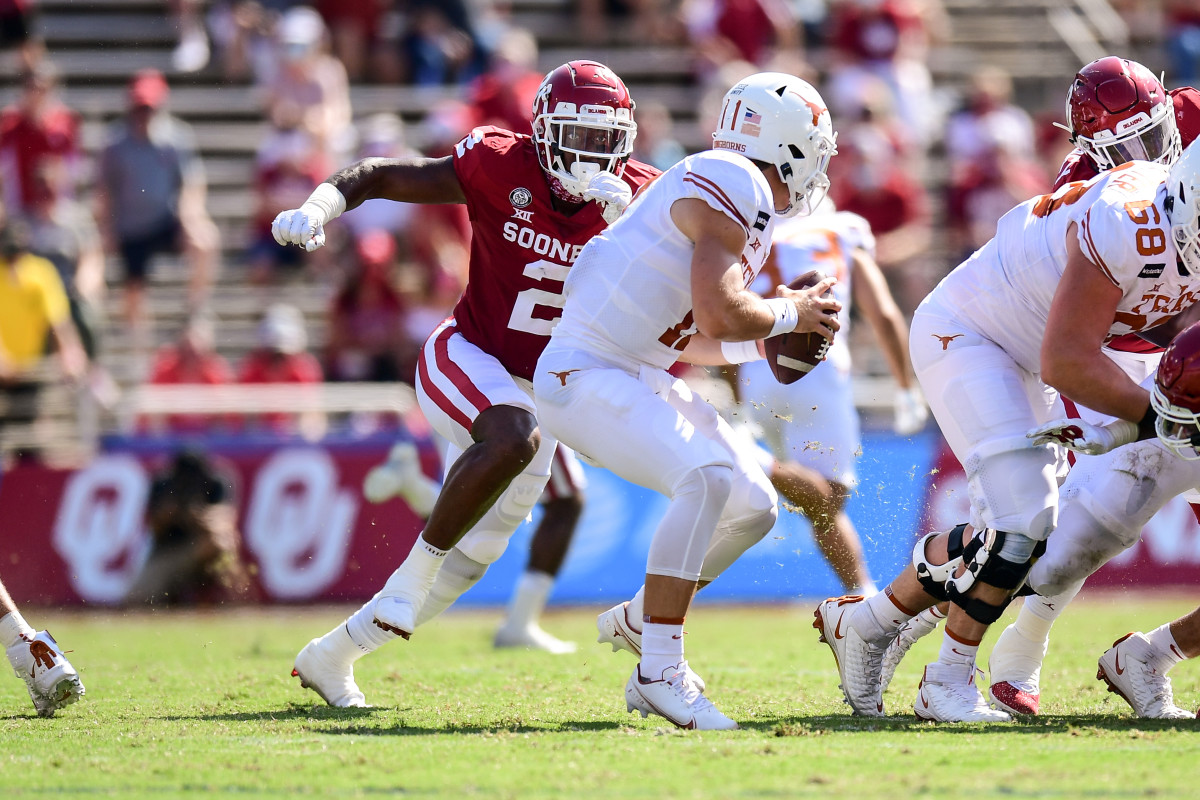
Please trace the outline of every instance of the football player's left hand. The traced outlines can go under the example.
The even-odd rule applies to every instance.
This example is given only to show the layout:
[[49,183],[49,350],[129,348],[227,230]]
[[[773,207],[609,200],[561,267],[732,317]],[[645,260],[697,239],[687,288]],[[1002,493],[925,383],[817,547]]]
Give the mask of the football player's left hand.
[[632,200],[632,191],[628,184],[618,176],[611,172],[601,171],[593,175],[583,193],[584,199],[597,202],[602,208],[603,217],[608,224],[613,224]]
[[1099,455],[1136,440],[1137,426],[1133,423],[1122,420],[1118,420],[1108,425],[1094,425],[1079,419],[1060,419],[1035,428],[1027,433],[1034,445],[1051,444],[1061,445],[1072,451],[1088,455]]
[[913,434],[923,429],[928,417],[928,409],[923,399],[914,388],[898,390],[894,402],[893,430],[897,435],[906,436]]

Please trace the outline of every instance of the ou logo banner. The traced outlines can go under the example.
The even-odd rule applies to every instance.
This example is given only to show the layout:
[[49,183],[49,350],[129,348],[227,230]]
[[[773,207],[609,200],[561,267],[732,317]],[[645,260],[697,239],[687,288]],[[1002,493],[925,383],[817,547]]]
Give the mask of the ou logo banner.
[[275,453],[258,468],[244,523],[246,544],[258,560],[262,585],[271,596],[280,599],[303,599],[320,593],[343,575],[358,504],[353,494],[339,488],[337,467],[327,451],[314,448],[288,448]]
[[69,566],[73,589],[85,600],[103,603],[116,603],[123,599],[147,553],[149,542],[142,525],[148,489],[148,478],[140,462],[133,455],[102,455],[84,469],[72,475],[66,486],[55,522],[52,541],[56,551]]

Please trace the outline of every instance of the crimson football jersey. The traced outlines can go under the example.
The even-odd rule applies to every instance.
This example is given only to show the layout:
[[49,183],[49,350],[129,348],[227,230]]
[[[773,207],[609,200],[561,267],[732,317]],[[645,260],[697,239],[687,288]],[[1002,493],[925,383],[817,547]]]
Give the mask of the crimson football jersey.
[[[1177,128],[1180,134],[1183,148],[1187,148],[1200,134],[1200,91],[1192,87],[1180,87],[1169,91],[1173,103]],[[1099,172],[1092,159],[1076,147],[1064,161],[1053,188],[1057,189],[1065,183],[1089,180]]]
[[[473,225],[468,283],[454,311],[458,330],[471,343],[498,359],[511,375],[529,380],[563,308],[562,283],[584,244],[606,227],[599,204],[590,201],[569,217],[554,210],[551,193],[530,137],[494,127],[478,127],[454,147],[453,162]],[[659,173],[654,167],[632,160],[626,164],[622,177],[635,192]]]

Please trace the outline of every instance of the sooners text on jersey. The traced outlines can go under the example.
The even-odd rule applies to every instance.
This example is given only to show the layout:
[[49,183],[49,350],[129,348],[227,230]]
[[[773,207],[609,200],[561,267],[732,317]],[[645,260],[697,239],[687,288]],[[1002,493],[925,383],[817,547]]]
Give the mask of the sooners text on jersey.
[[[512,375],[529,380],[552,329],[561,315],[563,282],[584,244],[606,226],[599,205],[590,202],[568,217],[554,210],[550,193],[530,137],[490,126],[477,128],[454,147],[453,163],[465,196],[473,229],[468,284],[454,311],[458,329],[468,341],[497,358]],[[654,168],[636,161],[628,161],[622,176],[635,192],[658,173]]]

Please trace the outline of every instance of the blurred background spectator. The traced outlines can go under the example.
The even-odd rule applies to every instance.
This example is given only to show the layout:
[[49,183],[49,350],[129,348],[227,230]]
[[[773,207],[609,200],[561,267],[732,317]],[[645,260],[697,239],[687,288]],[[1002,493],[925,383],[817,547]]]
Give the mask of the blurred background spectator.
[[786,0],[685,0],[681,11],[693,49],[698,73],[705,77],[722,65],[732,61],[744,61],[760,69],[769,69],[799,74],[803,60],[801,29],[792,7]]
[[247,258],[251,279],[258,284],[268,284],[283,271],[297,272],[309,262],[326,260],[327,256],[323,251],[310,254],[299,248],[280,246],[271,235],[271,224],[277,214],[283,210],[299,207],[319,183],[333,171],[329,157],[320,145],[318,138],[301,124],[302,109],[294,103],[281,101],[272,108],[272,124],[257,151],[255,161],[255,209]]
[[[234,374],[227,361],[214,350],[216,318],[208,309],[196,309],[188,316],[175,341],[159,347],[147,382],[153,385],[221,385],[234,383]],[[177,435],[202,433],[212,429],[220,418],[208,415],[171,415],[163,419],[151,421],[148,426],[157,432],[169,432]]]
[[347,72],[341,62],[327,51],[327,32],[321,16],[309,6],[297,6],[284,13],[276,27],[278,67],[265,83],[265,106],[268,119],[279,120],[295,113],[292,108],[299,109],[299,127],[313,137],[320,149],[336,164],[343,164],[353,145],[352,119]]
[[[382,198],[373,198],[346,212],[339,218],[353,237],[360,237],[372,231],[383,230],[396,238],[403,255],[407,256],[407,240],[419,207],[409,204],[393,202]],[[401,158],[419,156],[419,152],[407,144],[405,125],[398,115],[387,113],[373,115],[359,122],[357,126],[359,144],[356,158]],[[337,237],[338,232],[332,225],[326,236]]]
[[126,118],[101,156],[96,190],[99,220],[108,251],[120,254],[125,270],[125,318],[139,350],[147,350],[150,322],[145,305],[145,287],[152,258],[159,253],[183,253],[186,257],[190,285],[189,302],[194,306],[202,303],[216,270],[218,232],[206,209],[206,182],[190,127],[164,110],[170,92],[163,76],[154,70],[144,70],[135,75],[128,88]]
[[44,54],[44,44],[36,31],[36,17],[33,6],[33,0],[0,0],[0,53],[7,55],[11,51],[15,56],[16,69],[21,70],[31,70]]
[[469,102],[474,112],[474,125],[492,125],[523,134],[530,134],[533,103],[544,76],[536,67],[538,52],[537,43],[532,34],[522,28],[509,28],[500,38],[496,48],[491,54],[487,71],[469,85],[468,92]]
[[209,43],[202,13],[203,0],[170,0],[170,9],[173,22],[179,32],[178,42],[172,53],[172,65],[175,70],[182,72],[193,72],[203,69],[208,63],[210,55]]
[[56,350],[62,374],[70,381],[77,381],[86,373],[88,362],[70,317],[69,301],[53,263],[29,253],[29,231],[25,223],[11,220],[0,225],[0,445],[4,445],[5,429],[11,425],[29,425],[38,418],[40,393],[47,377],[41,365],[49,345]]
[[68,184],[63,187],[68,195],[74,195],[74,184],[80,161],[78,114],[62,103],[57,96],[58,70],[49,60],[42,60],[21,75],[21,95],[17,102],[0,112],[0,182],[3,188],[3,204],[11,215],[21,213],[32,202],[34,189],[34,174],[44,159],[54,157],[62,160],[67,169]]
[[1166,44],[1166,50],[1170,61],[1167,86],[1195,86],[1200,79],[1200,7],[1195,0],[1164,0]]
[[240,554],[241,540],[236,521],[236,506],[231,488],[201,451],[186,450],[178,453],[166,469],[156,476],[151,486],[146,511],[146,520],[151,540],[149,553],[125,598],[126,604],[159,606],[216,605],[245,602],[255,599],[248,569]]
[[[255,348],[246,354],[238,368],[238,382],[244,384],[316,384],[322,382],[323,375],[320,363],[306,350],[308,341],[302,311],[291,305],[276,302],[266,310],[258,326]],[[292,415],[280,413],[267,413],[251,421],[253,425],[282,434],[302,433],[311,434],[324,424],[320,415]]]
[[421,343],[412,341],[406,334],[404,323],[404,304],[392,281],[396,255],[395,241],[385,230],[367,232],[357,240],[354,253],[332,304],[329,317],[329,335],[325,356],[327,379],[335,381],[356,381],[413,382],[416,357]]
[[687,151],[674,136],[673,122],[669,111],[663,103],[652,102],[638,103],[636,110],[637,126],[637,135],[634,141],[634,158],[664,171],[687,155]]

